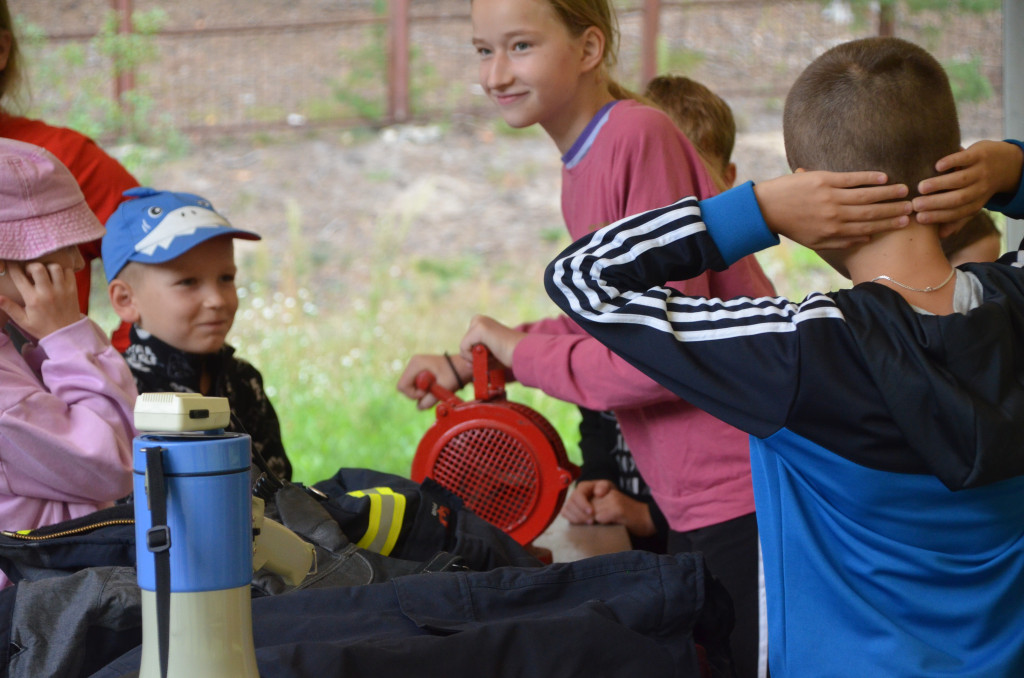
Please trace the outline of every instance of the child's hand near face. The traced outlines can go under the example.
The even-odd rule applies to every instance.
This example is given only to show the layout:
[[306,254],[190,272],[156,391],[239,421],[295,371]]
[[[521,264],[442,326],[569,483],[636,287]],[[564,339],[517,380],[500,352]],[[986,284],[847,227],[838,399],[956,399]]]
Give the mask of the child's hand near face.
[[0,296],[0,308],[20,328],[33,337],[39,339],[80,320],[82,316],[79,308],[74,265],[52,261],[8,262],[7,271],[20,296],[20,300],[7,296]]
[[968,148],[940,159],[936,164],[936,171],[948,173],[921,181],[918,188],[922,195],[913,200],[913,207],[920,223],[953,223],[974,215],[996,194],[1014,192],[1020,183],[1024,157],[1019,146],[1004,142],[983,140],[975,143]]

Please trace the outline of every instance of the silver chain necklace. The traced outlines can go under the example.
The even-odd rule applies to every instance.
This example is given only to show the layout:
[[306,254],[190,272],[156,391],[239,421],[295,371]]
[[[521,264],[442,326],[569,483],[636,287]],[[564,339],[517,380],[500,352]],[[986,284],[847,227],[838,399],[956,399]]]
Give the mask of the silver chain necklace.
[[945,286],[954,276],[956,269],[952,267],[949,275],[937,286],[930,286],[923,288],[918,288],[907,285],[896,280],[887,275],[878,275],[869,282],[875,282],[879,280],[886,280],[902,288],[912,291],[926,293],[937,291]]

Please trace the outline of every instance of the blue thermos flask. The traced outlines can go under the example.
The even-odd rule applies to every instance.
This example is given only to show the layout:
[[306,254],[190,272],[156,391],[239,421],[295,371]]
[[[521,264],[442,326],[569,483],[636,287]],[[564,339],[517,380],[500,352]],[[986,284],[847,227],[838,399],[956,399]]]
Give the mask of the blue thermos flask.
[[253,564],[252,499],[250,493],[250,436],[225,432],[227,405],[225,398],[183,398],[184,394],[145,394],[136,406],[136,427],[143,432],[133,442],[135,517],[138,582],[142,592],[143,644],[140,678],[221,678],[225,677],[258,678],[252,635],[250,587]]

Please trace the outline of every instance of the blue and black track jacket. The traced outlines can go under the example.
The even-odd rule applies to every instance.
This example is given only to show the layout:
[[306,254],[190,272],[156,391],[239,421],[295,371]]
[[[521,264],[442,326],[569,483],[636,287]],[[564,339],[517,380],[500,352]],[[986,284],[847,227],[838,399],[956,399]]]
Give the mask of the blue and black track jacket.
[[[546,286],[556,303],[591,334],[679,396],[751,434],[752,469],[768,596],[770,665],[773,677],[819,677],[1024,676],[1024,252],[1011,252],[994,264],[963,265],[981,284],[983,303],[967,313],[938,316],[917,313],[894,291],[873,282],[830,294],[812,294],[799,304],[782,298],[718,300],[686,297],[661,284],[724,268],[741,256],[778,242],[763,222],[750,183],[704,202],[692,198],[612,224],[572,245],[547,268]],[[1008,203],[1009,212],[1024,212],[1024,190]]]

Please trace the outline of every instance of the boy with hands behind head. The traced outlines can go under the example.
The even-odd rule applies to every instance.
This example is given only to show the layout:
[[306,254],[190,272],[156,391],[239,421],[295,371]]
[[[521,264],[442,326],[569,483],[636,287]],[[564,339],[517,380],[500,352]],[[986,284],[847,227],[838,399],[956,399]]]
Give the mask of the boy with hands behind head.
[[258,240],[258,234],[234,228],[206,199],[192,194],[137,188],[124,192],[131,199],[121,204],[108,221],[101,249],[111,304],[121,320],[132,325],[130,345],[124,355],[132,371],[140,393],[172,391],[227,397],[233,414],[230,429],[251,435],[253,448],[281,479],[291,479],[291,467],[283,447],[277,415],[263,388],[262,377],[255,367],[234,355],[234,349],[225,342],[238,307],[233,239]]
[[[1024,455],[1019,444],[1024,407],[1024,253],[1008,253],[996,263],[969,263],[953,270],[939,240],[984,204],[1015,214],[1024,213],[1019,144],[985,142],[959,152],[959,127],[950,87],[941,66],[921,48],[894,38],[874,38],[841,44],[818,58],[799,77],[787,99],[784,118],[786,148],[791,167],[812,170],[738,189],[701,202],[690,199],[618,222],[571,246],[547,269],[547,288],[558,305],[598,339],[675,393],[750,434],[752,469],[766,580],[771,672],[772,676],[1023,676],[1024,570]],[[803,302],[766,298],[727,302],[683,296],[663,285],[776,243],[781,234],[813,248],[856,284],[849,290],[808,296]],[[876,219],[895,219],[900,228],[868,236]],[[883,170],[896,185],[875,187],[881,176],[865,169]]]

